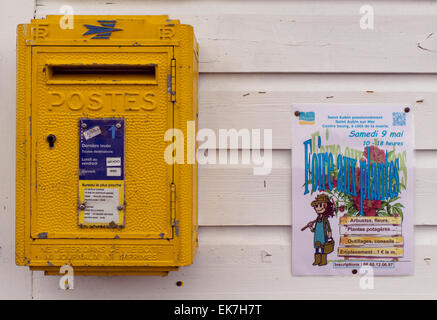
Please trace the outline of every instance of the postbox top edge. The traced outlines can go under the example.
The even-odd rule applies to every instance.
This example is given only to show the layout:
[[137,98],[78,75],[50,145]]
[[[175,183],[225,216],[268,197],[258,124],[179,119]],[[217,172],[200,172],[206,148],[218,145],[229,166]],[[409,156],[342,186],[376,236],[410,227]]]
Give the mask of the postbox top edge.
[[24,25],[24,29],[25,39],[31,41],[26,43],[32,45],[64,45],[68,44],[72,45],[76,45],[80,43],[83,45],[105,45],[131,43],[134,45],[145,45],[147,41],[158,42],[163,44],[180,40],[180,37],[184,37],[186,33],[179,33],[178,30],[190,27],[190,32],[194,32],[193,27],[186,24],[181,24],[179,20],[173,19],[169,19],[167,15],[74,15],[69,18],[62,15],[47,15],[45,18],[33,19],[30,24]]

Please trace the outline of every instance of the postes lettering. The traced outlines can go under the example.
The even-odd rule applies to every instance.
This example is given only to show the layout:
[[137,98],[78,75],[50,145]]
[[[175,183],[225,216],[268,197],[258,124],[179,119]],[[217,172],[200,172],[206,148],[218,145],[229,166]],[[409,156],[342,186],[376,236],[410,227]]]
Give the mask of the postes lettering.
[[91,111],[98,111],[105,107],[106,108],[110,108],[111,111],[152,111],[156,109],[155,93],[151,92],[93,92],[85,93],[77,91],[68,92],[52,91],[47,92],[47,102],[48,111],[56,111],[63,107],[67,107],[72,111],[82,111],[86,110]]

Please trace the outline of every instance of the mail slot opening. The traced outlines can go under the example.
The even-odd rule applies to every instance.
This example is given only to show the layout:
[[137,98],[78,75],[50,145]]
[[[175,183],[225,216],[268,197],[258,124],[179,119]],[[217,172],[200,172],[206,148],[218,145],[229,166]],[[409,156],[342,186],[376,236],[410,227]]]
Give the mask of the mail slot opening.
[[104,64],[80,65],[48,65],[48,82],[55,83],[108,83],[156,83],[157,71],[157,66],[153,64],[141,65],[128,65],[116,64],[112,65]]

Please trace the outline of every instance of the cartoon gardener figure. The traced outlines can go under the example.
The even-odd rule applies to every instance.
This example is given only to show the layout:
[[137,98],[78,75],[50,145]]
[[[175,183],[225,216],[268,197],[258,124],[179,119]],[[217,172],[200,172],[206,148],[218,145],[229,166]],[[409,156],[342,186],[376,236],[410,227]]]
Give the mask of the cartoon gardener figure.
[[334,208],[327,194],[321,194],[316,196],[315,200],[311,202],[311,206],[313,207],[317,214],[317,218],[314,220],[308,223],[305,227],[300,230],[304,231],[308,227],[314,235],[315,260],[313,264],[314,266],[316,265],[323,266],[327,264],[327,254],[331,253],[333,250],[334,243],[332,239],[332,233],[330,224],[328,220],[329,217],[333,217],[334,213]]

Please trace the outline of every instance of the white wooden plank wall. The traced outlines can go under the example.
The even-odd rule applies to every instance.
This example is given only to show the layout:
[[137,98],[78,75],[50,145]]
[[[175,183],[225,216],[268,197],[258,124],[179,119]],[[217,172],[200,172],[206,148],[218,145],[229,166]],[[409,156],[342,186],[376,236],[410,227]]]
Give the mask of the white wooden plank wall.
[[[246,165],[204,165],[199,168],[199,197],[200,248],[194,265],[172,273],[167,278],[144,277],[76,277],[74,290],[67,292],[58,289],[58,277],[48,277],[13,266],[13,188],[13,155],[3,160],[0,211],[3,203],[9,204],[0,217],[1,240],[9,244],[2,248],[0,280],[19,274],[21,286],[17,293],[23,298],[155,298],[187,299],[194,298],[286,298],[322,298],[328,295],[333,298],[437,298],[437,289],[434,284],[437,279],[437,170],[437,81],[437,1],[280,1],[257,0],[253,1],[206,1],[66,0],[36,0],[35,17],[58,13],[61,5],[71,5],[75,14],[167,14],[195,27],[200,47],[200,106],[199,119],[201,128],[273,129],[273,168],[269,176],[254,176],[251,167]],[[415,242],[416,271],[413,277],[377,277],[374,290],[360,290],[358,276],[338,278],[292,277],[291,272],[291,141],[290,131],[291,103],[402,103],[415,106],[416,210]],[[10,89],[4,91],[8,105],[0,134],[8,139],[7,151],[14,152],[13,138],[8,130],[15,116],[13,85],[5,80],[14,78],[14,67],[8,66],[1,79]],[[361,30],[359,25],[361,5],[372,5],[375,13],[375,29]],[[15,60],[14,52],[3,45],[11,43],[11,35],[2,38],[1,62]],[[19,5],[14,5],[14,23],[25,22],[31,18],[33,10],[23,11]],[[6,286],[0,286],[0,296],[7,297]],[[179,279],[185,283],[181,288],[174,285]]]

